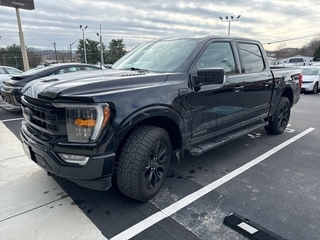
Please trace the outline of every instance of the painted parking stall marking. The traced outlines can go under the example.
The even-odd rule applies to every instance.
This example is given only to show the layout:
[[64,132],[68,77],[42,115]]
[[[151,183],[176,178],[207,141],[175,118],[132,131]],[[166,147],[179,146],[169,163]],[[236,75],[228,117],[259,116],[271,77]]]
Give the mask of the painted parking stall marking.
[[10,119],[2,120],[2,122],[7,122],[16,121],[23,120],[23,118],[13,118],[15,119]]
[[230,173],[210,184],[187,196],[173,204],[162,210],[154,214],[113,237],[112,240],[116,240],[129,239],[133,237],[157,223],[175,213],[210,192],[232,179],[254,166],[276,153],[282,149],[306,135],[316,129],[314,128],[310,128],[277,146],[253,160],[242,166]]

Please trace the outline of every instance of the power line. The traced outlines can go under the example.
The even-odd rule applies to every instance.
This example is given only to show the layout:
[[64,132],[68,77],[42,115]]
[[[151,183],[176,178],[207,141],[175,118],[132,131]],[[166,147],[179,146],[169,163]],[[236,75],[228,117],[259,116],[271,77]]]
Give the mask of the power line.
[[272,42],[263,43],[263,45],[272,44],[282,42],[290,41],[300,39],[311,37],[313,36],[303,36],[305,37],[300,37],[287,39],[279,40]]

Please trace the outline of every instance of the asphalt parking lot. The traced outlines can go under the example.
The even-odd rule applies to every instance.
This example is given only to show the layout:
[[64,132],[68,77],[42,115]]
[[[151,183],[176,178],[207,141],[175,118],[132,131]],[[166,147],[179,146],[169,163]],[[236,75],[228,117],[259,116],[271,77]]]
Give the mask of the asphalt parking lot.
[[[318,178],[320,166],[320,113],[319,109],[320,101],[320,94],[302,94],[300,101],[292,110],[290,125],[282,135],[274,136],[266,133],[263,128],[246,136],[224,145],[198,157],[187,157],[180,164],[173,159],[166,181],[158,196],[149,202],[142,203],[126,198],[114,187],[106,192],[99,192],[83,188],[69,181],[56,177],[52,177],[63,190],[66,196],[71,198],[74,204],[80,211],[105,238],[111,239],[246,239],[245,237],[223,224],[223,219],[231,213],[236,213],[285,239],[295,240],[308,239],[319,239],[320,233],[319,223],[320,219],[319,213],[320,185]],[[18,139],[21,119],[21,113],[11,113],[0,110],[0,120]],[[0,239],[12,239],[8,233],[20,230],[5,223],[16,216],[12,216],[8,218],[0,218]],[[56,227],[56,239],[62,239],[59,234],[60,228]],[[6,169],[0,163],[0,177]],[[5,207],[7,203],[0,201],[0,208]],[[5,191],[16,191],[17,188],[10,188]],[[23,170],[15,173],[16,175],[23,174]],[[40,168],[35,171],[43,172]],[[34,209],[28,209],[26,213]],[[93,234],[91,239],[95,239]]]

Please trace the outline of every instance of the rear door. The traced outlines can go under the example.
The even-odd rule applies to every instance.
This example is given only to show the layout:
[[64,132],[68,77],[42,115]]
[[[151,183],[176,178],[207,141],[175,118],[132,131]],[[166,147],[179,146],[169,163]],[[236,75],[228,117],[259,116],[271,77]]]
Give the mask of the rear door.
[[268,112],[269,112],[273,86],[273,77],[269,68],[269,67],[265,61],[266,58],[263,53],[264,51],[258,43],[254,42],[238,42],[239,53],[242,65],[241,68],[241,76],[245,78],[244,85],[244,93],[242,125],[245,126],[261,120],[262,119],[268,116]]

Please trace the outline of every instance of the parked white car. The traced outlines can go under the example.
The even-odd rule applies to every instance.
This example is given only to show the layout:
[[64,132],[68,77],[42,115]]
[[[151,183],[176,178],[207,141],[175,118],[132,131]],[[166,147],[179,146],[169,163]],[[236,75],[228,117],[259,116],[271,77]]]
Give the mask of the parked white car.
[[305,66],[300,68],[303,75],[302,89],[300,90],[305,91],[310,91],[313,93],[317,93],[319,88],[320,78],[320,66]]
[[0,90],[1,90],[3,83],[3,81],[8,80],[10,79],[12,75],[18,75],[22,73],[23,72],[15,68],[8,66],[0,66]]

